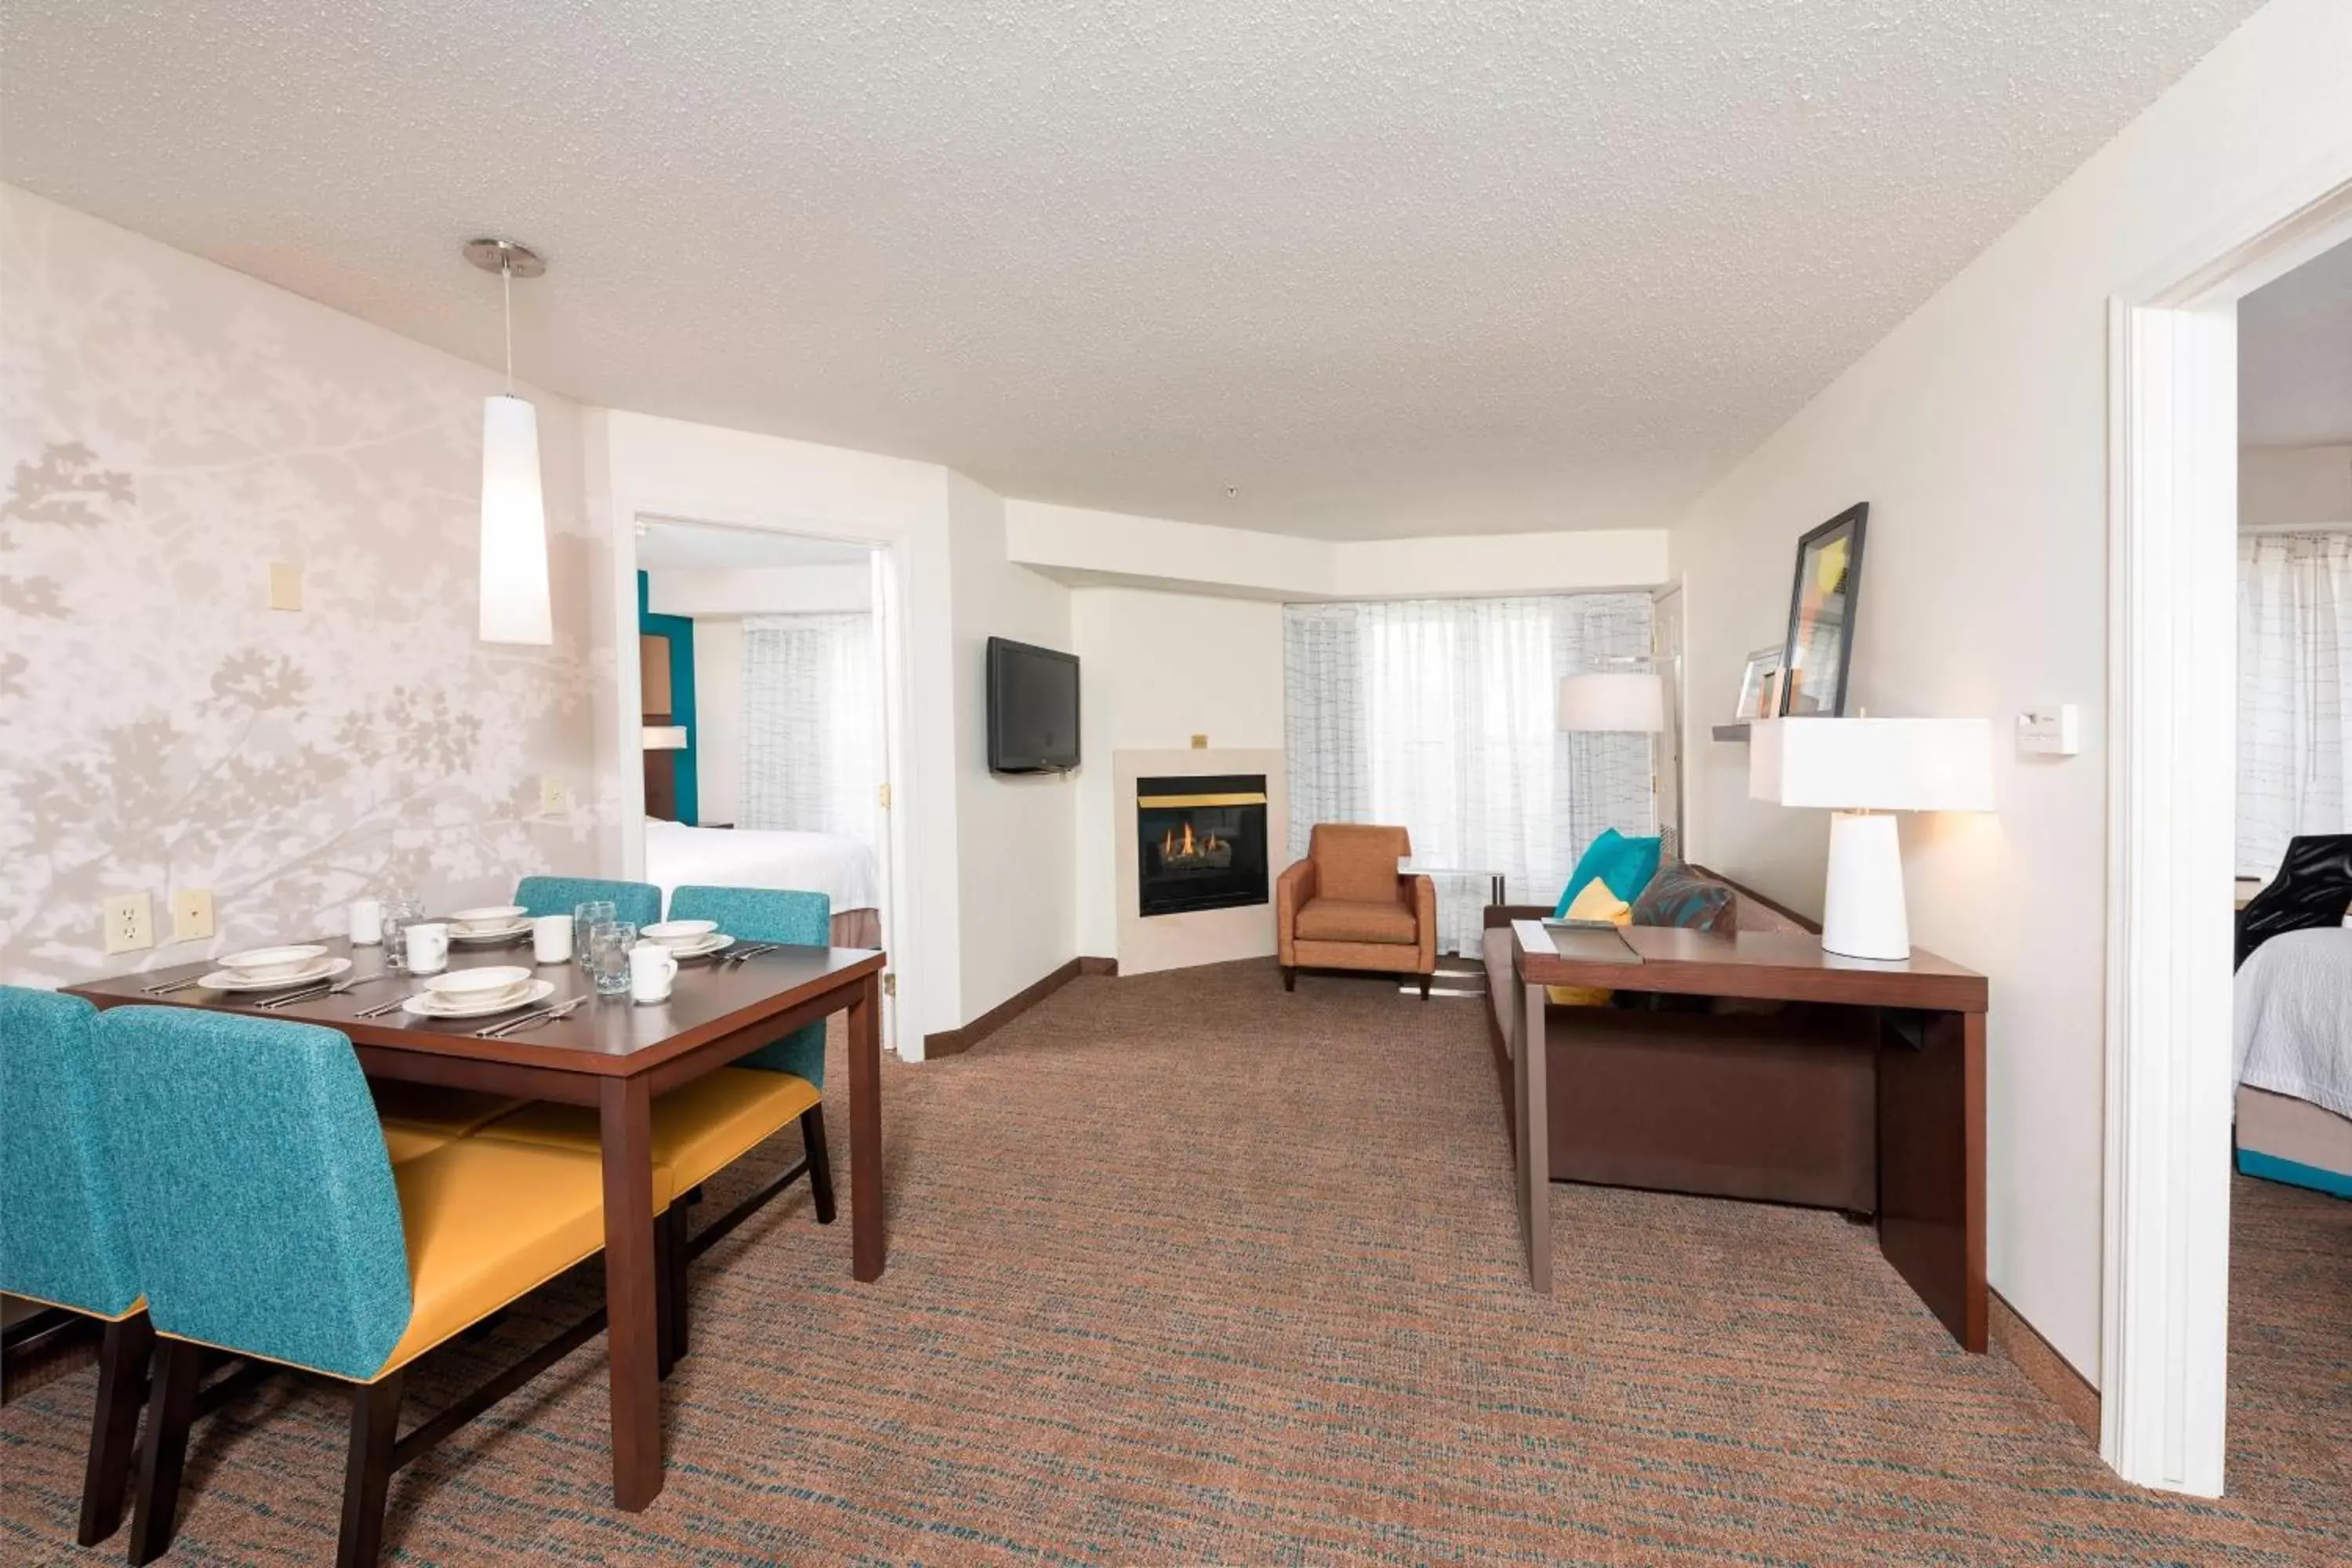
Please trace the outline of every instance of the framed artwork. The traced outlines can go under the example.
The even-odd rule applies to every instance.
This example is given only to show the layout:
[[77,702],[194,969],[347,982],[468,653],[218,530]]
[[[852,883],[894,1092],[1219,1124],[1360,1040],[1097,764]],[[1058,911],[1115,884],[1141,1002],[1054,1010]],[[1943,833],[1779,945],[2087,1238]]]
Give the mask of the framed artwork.
[[1799,542],[1788,633],[1781,660],[1782,675],[1778,711],[1782,716],[1843,716],[1868,504],[1859,503],[1803,535]]
[[1783,649],[1780,644],[1752,651],[1748,656],[1734,718],[1742,721],[1771,718],[1777,689],[1776,677],[1780,668]]

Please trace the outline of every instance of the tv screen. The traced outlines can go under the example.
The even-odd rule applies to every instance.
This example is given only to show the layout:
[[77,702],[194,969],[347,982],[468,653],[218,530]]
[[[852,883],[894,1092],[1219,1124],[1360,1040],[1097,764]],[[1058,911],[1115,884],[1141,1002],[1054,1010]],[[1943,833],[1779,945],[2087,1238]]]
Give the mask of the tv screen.
[[992,637],[986,643],[989,765],[992,773],[1019,773],[1068,771],[1079,763],[1078,661],[1073,655]]

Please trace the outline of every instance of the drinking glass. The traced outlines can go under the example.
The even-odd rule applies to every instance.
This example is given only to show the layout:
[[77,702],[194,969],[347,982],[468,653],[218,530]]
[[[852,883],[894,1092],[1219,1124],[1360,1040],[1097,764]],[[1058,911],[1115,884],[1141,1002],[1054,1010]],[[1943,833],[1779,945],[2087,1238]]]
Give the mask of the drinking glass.
[[587,968],[596,994],[601,996],[626,995],[631,988],[630,953],[637,940],[637,929],[633,923],[607,921],[593,925],[589,935]]
[[612,901],[598,900],[578,903],[572,911],[573,928],[573,957],[584,969],[589,966],[591,937],[596,926],[617,921],[617,906]]
[[403,888],[389,892],[383,900],[382,928],[384,944],[384,963],[387,970],[405,970],[407,963],[403,931],[406,925],[423,921],[426,916],[422,899],[412,889]]

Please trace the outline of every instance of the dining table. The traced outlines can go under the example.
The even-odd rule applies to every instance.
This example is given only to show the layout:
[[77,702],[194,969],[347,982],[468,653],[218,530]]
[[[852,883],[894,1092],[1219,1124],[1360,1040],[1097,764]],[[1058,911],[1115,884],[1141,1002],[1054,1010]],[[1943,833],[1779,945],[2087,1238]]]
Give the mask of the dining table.
[[[319,938],[334,957],[352,960],[348,988],[269,1007],[271,993],[218,991],[189,983],[214,968],[209,963],[140,972],[65,988],[102,1008],[136,1004],[198,1007],[323,1025],[348,1035],[366,1077],[593,1107],[598,1111],[604,1193],[612,1468],[615,1501],[625,1511],[645,1510],[662,1491],[665,1466],[656,1316],[656,1274],[651,1113],[655,1096],[730,1064],[781,1036],[846,1010],[852,1275],[861,1283],[878,1279],[886,1266],[880,1091],[880,978],[887,958],[881,951],[776,945],[730,963],[725,953],[681,963],[667,1001],[651,1004],[596,994],[590,976],[573,962],[531,967],[554,990],[538,1007],[579,1000],[574,1011],[498,1036],[483,1032],[523,1016],[442,1019],[398,1010],[361,1017],[419,984],[418,976],[385,966],[383,948]],[[527,937],[508,947],[453,947],[449,968],[532,963]]]

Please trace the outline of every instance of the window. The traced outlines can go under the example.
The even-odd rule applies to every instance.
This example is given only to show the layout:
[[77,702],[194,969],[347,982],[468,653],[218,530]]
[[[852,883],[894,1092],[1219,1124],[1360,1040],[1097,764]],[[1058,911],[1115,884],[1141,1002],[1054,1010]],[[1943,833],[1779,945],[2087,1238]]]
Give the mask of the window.
[[2352,773],[2352,725],[2347,725],[2347,698],[2352,694],[2352,531],[2246,534],[2240,539],[2237,873],[2266,880],[2276,872],[2291,837],[2352,831],[2352,816],[2347,816],[2347,773]]

